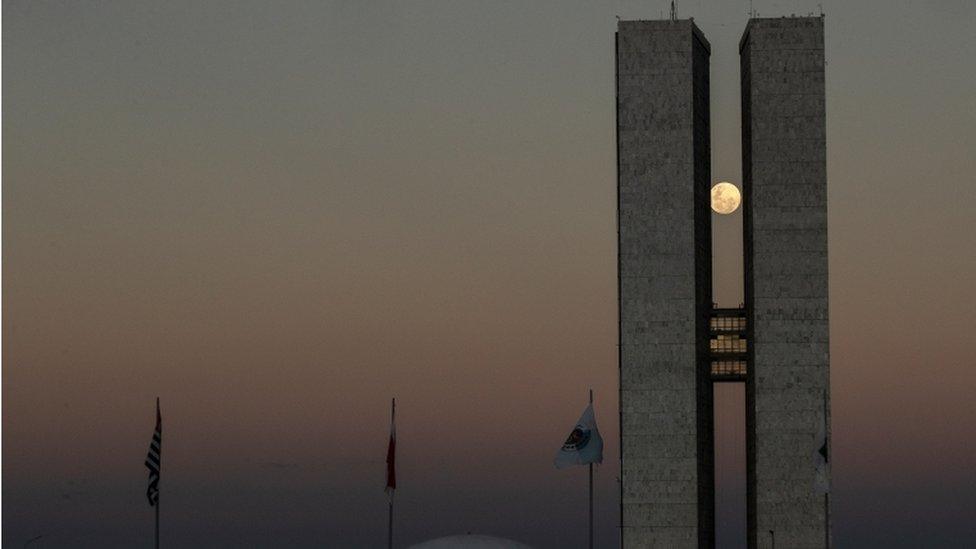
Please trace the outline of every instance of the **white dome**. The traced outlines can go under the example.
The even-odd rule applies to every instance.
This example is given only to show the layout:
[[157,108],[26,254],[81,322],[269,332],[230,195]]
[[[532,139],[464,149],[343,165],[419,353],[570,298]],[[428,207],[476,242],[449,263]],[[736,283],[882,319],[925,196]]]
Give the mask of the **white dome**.
[[448,536],[427,541],[411,546],[411,549],[441,549],[462,548],[485,549],[531,549],[530,546],[508,539],[482,535],[469,535]]

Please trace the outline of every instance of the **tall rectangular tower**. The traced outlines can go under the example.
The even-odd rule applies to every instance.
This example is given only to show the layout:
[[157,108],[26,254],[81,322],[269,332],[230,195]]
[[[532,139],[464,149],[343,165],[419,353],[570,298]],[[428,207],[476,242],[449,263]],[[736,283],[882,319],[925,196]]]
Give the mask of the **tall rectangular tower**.
[[618,248],[622,501],[622,539],[625,547],[707,547],[714,544],[713,511],[712,387],[709,375],[709,317],[711,305],[711,234],[708,196],[710,184],[709,85],[709,44],[691,20],[669,21],[620,21],[617,36]]
[[691,20],[620,21],[617,36],[618,250],[622,543],[627,547],[714,547],[713,382],[746,383],[748,540],[751,547],[829,547],[829,501],[823,491],[829,427],[829,394],[824,59],[822,18],[751,19],[740,43],[742,78],[745,304],[738,308],[714,308],[711,289],[709,85],[709,44]]
[[773,536],[778,547],[804,548],[829,546],[828,508],[826,496],[815,491],[814,449],[818,426],[827,425],[829,374],[825,115],[823,18],[751,19],[740,42],[743,132],[745,285],[749,373],[747,377],[747,425],[748,531],[750,547],[771,547]]

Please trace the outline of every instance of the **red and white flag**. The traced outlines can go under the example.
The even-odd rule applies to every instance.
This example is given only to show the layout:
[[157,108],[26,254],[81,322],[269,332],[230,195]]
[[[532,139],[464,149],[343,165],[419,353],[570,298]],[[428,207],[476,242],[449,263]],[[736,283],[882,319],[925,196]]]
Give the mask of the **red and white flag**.
[[387,479],[385,491],[392,497],[393,492],[396,488],[395,455],[396,451],[396,438],[395,415],[395,399],[393,399],[391,406],[391,417],[390,436],[386,461],[387,465]]

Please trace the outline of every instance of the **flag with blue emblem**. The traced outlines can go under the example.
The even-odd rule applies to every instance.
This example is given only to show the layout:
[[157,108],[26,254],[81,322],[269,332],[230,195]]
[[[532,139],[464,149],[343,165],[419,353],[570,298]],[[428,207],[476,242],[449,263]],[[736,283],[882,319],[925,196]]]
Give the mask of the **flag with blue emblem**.
[[603,442],[596,425],[592,402],[587,407],[563,445],[557,453],[555,460],[555,466],[560,469],[576,465],[584,465],[594,463],[602,463],[603,455]]

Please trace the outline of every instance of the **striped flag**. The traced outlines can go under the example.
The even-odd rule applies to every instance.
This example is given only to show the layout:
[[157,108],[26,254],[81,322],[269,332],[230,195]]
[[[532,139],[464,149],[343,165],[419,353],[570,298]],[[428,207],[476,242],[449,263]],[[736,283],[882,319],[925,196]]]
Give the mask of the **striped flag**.
[[396,443],[395,412],[395,399],[393,399],[391,406],[391,425],[390,436],[386,461],[387,465],[387,479],[385,491],[392,497],[393,492],[396,488],[395,455]]
[[159,400],[157,397],[156,408],[157,415],[155,428],[152,439],[146,459],[145,465],[149,470],[149,475],[147,493],[150,506],[155,506],[159,500],[159,484],[161,465],[161,416],[160,411]]

